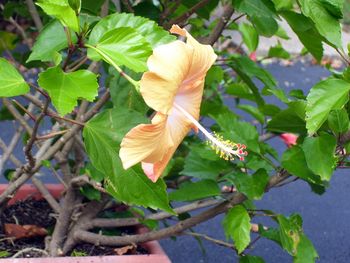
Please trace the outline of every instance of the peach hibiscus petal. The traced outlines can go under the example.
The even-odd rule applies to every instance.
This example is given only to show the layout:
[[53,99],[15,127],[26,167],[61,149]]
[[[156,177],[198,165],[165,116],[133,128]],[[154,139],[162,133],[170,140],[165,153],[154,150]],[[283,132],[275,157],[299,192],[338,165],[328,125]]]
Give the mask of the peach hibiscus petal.
[[142,76],[140,84],[140,91],[147,105],[157,111],[167,114],[170,109],[171,109],[173,101],[178,89],[186,75],[190,66],[190,55],[192,52],[186,44],[180,41],[175,41],[168,44],[162,45],[154,49],[153,53],[148,59],[147,63],[149,70]]
[[124,169],[127,169],[132,166],[142,161],[149,162],[156,162],[163,159],[164,156],[167,152],[174,144],[168,129],[166,130],[167,116],[159,113],[155,117],[155,121],[151,124],[141,124],[135,127],[128,132],[123,139],[121,143],[121,148],[119,154],[123,164]]
[[187,46],[193,47],[193,51],[191,57],[191,65],[182,86],[185,88],[186,86],[186,82],[190,83],[195,81],[204,79],[207,72],[216,60],[217,56],[213,50],[212,46],[199,43],[195,38],[193,38],[191,34],[186,31],[188,30],[180,28],[178,25],[173,25],[169,32],[184,36],[187,38],[186,42]]
[[169,148],[167,152],[160,161],[154,162],[153,163],[147,162],[142,162],[142,167],[145,173],[153,182],[157,181],[164,171],[167,165],[178,147],[190,130],[193,124],[187,120],[177,109],[173,109],[167,120],[166,130],[168,130],[173,142],[173,146]]

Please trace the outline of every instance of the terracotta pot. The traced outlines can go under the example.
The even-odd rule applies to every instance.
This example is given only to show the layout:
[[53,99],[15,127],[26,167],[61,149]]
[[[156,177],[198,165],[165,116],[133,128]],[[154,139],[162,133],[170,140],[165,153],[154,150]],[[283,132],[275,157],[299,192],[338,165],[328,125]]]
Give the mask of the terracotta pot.
[[[0,263],[172,263],[168,257],[163,250],[160,245],[157,241],[152,241],[141,244],[141,246],[151,253],[150,254],[144,255],[101,256],[75,257],[37,258],[16,258],[0,259]],[[9,203],[10,205],[19,200],[24,200],[30,197],[38,199],[42,198],[41,194],[38,191],[33,185],[25,184],[19,190],[11,200]],[[63,190],[63,186],[56,184],[46,184],[47,188],[54,197],[58,198],[61,194]],[[6,188],[8,184],[0,184],[0,193],[2,193]]]

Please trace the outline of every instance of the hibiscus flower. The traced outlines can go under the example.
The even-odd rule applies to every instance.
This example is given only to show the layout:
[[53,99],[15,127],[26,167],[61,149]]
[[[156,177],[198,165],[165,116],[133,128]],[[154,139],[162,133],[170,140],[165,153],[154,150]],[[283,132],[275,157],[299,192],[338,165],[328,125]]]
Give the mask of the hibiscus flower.
[[242,160],[246,154],[244,145],[235,144],[209,132],[198,122],[205,78],[207,72],[215,61],[217,57],[211,46],[200,44],[185,30],[174,24],[170,32],[187,38],[186,43],[179,40],[157,47],[147,61],[148,71],[144,73],[140,82],[140,92],[147,105],[157,111],[149,124],[140,124],[129,131],[122,140],[119,154],[125,170],[142,161],[142,167],[146,175],[154,182],[160,177],[179,145],[192,128],[196,132],[201,131],[206,137],[211,146],[225,159],[231,160],[236,156]]

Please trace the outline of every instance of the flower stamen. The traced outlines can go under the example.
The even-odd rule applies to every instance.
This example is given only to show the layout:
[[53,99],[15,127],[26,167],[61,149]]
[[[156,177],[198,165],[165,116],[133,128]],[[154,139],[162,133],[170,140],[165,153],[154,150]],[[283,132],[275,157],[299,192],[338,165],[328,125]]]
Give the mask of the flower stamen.
[[237,156],[243,162],[245,156],[249,155],[247,151],[245,151],[246,147],[244,144],[235,143],[229,140],[224,139],[223,136],[216,133],[211,133],[206,130],[195,118],[184,109],[180,106],[174,102],[174,107],[180,111],[189,120],[204,134],[207,139],[207,142],[210,146],[220,157],[227,161],[232,160]]

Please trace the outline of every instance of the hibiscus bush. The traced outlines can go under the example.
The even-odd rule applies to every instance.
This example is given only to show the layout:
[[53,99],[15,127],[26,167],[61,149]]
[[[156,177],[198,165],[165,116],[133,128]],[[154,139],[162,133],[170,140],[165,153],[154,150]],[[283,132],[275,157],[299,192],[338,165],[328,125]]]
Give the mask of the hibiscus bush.
[[[192,0],[115,1],[101,0],[27,0],[6,2],[0,5],[2,11],[0,49],[0,93],[1,101],[0,122],[14,121],[16,129],[12,138],[0,138],[0,173],[8,179],[8,187],[0,195],[1,212],[20,187],[27,182],[33,183],[47,200],[57,214],[57,222],[45,248],[51,256],[65,256],[78,242],[117,246],[171,237],[183,233],[213,241],[234,250],[242,262],[263,262],[263,258],[248,255],[256,238],[270,239],[278,244],[298,262],[314,262],[319,256],[303,230],[301,216],[297,214],[285,215],[259,208],[253,201],[261,199],[270,190],[302,179],[318,195],[325,191],[335,169],[348,167],[349,127],[349,99],[350,83],[349,70],[337,71],[326,65],[332,75],[311,87],[309,94],[295,88],[287,94],[261,63],[269,58],[290,59],[292,55],[285,50],[280,42],[270,49],[266,57],[256,56],[260,36],[289,40],[281,24],[286,22],[305,47],[298,56],[312,56],[316,62],[322,62],[324,46],[334,48],[348,66],[350,59],[342,46],[340,21],[343,16],[343,0]],[[220,241],[189,229],[220,214],[225,214],[222,225],[228,240]],[[133,225],[145,225],[151,230],[147,233],[122,236],[117,236],[98,230]],[[58,179],[66,188],[59,203],[50,194],[42,180],[48,177]],[[99,218],[102,209],[122,204],[128,212],[108,218]],[[286,142],[285,151],[279,155],[269,141],[277,136]],[[241,43],[231,40],[237,34],[241,35]],[[21,155],[13,150],[23,143]],[[258,216],[267,217],[263,225],[259,223]],[[272,97],[279,101],[278,105],[268,103]]]

